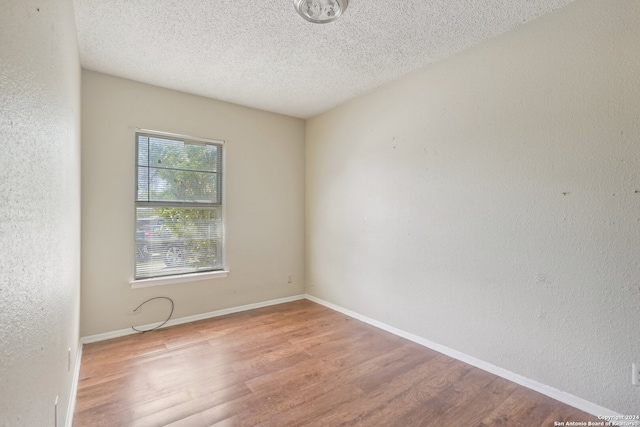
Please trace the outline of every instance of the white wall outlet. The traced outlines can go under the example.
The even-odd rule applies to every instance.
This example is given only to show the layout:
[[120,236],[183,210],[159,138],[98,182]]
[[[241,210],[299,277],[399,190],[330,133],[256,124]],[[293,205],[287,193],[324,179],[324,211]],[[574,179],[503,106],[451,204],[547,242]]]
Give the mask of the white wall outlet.
[[288,282],[286,283],[292,283],[292,275],[288,275]]
[[636,386],[640,386],[640,364],[634,363],[632,363],[632,385]]

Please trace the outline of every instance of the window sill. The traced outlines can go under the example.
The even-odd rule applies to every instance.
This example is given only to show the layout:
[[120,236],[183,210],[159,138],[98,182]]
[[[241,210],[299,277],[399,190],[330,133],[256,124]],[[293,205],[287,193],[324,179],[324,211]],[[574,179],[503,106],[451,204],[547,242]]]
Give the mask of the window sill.
[[130,283],[132,289],[160,286],[173,284],[207,280],[210,279],[215,279],[227,277],[229,271],[224,270],[220,271],[215,271],[203,273],[194,273],[161,277],[146,279],[131,280]]

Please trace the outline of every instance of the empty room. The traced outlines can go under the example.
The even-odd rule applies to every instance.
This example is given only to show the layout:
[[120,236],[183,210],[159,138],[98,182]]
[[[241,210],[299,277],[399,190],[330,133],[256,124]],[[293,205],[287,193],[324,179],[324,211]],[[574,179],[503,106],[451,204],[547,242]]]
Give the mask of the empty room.
[[0,426],[507,426],[640,425],[640,333],[640,259],[640,3],[636,0],[235,0],[5,0],[0,15],[0,363]]

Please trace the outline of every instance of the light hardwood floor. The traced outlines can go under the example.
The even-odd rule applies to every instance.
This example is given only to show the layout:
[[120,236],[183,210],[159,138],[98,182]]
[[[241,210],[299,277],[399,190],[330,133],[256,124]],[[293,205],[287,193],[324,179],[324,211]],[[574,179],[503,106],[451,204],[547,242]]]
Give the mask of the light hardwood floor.
[[555,422],[597,420],[587,414],[511,382],[366,324],[307,300],[302,300],[120,338],[84,345],[74,420],[74,426],[335,426],[442,426],[446,427],[489,426],[554,426]]

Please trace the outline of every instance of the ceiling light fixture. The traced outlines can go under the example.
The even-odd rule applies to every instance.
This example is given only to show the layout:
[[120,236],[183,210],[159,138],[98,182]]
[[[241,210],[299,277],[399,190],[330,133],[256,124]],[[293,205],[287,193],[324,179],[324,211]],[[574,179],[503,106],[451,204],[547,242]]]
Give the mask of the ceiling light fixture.
[[296,11],[305,19],[313,23],[327,23],[336,20],[346,9],[348,5],[348,0],[293,0]]

